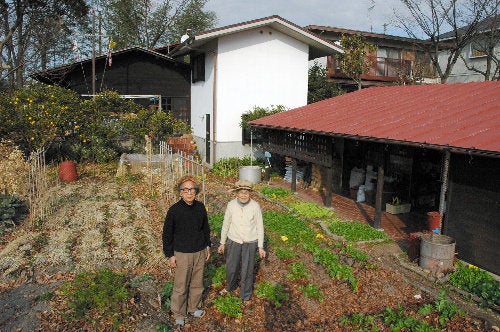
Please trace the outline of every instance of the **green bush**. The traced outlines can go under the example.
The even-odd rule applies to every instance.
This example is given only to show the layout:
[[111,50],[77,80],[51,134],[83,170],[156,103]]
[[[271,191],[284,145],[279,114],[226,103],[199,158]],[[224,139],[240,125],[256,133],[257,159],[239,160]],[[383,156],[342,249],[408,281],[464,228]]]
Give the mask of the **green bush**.
[[118,93],[109,91],[102,93],[91,99],[82,99],[73,91],[56,86],[44,85],[33,85],[17,90],[10,94],[0,94],[0,139],[10,139],[27,155],[41,147],[47,148],[47,160],[65,160],[107,162],[115,160],[123,150],[121,142],[126,139],[132,139],[132,152],[143,153],[145,144],[144,135],[148,135],[157,141],[166,140],[175,133],[184,133],[190,130],[187,124],[175,120],[171,114],[157,109],[144,109],[135,102],[121,98]]
[[240,167],[245,166],[252,166],[250,165],[264,167],[263,163],[255,160],[248,156],[241,158],[234,157],[228,158],[222,158],[215,162],[211,171],[211,173],[218,176],[235,178],[239,178],[239,171]]
[[76,319],[87,318],[88,313],[95,311],[101,316],[113,315],[120,313],[127,316],[126,304],[128,300],[129,294],[127,287],[127,282],[124,275],[119,273],[115,273],[108,268],[104,268],[96,273],[81,273],[77,275],[74,281],[65,284],[62,289],[63,293],[67,296],[69,306],[74,310],[74,315]]
[[22,201],[18,195],[0,195],[0,225],[3,223],[18,224],[22,222],[29,212],[29,208],[26,202]]

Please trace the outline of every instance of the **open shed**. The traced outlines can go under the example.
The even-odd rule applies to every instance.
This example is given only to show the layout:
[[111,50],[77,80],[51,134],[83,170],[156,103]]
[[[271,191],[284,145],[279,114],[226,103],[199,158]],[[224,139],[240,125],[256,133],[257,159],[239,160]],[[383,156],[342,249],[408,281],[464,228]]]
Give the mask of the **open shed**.
[[[320,177],[319,189],[324,191],[327,198],[333,193],[347,194],[351,188],[351,175],[354,169],[365,170],[365,186],[373,185],[373,203],[377,211],[375,227],[380,226],[380,216],[386,204],[396,197],[422,213],[437,211],[442,217],[441,232],[456,239],[459,257],[496,274],[500,274],[500,263],[495,259],[500,242],[500,82],[476,82],[459,84],[381,87],[364,89],[252,121],[250,125],[262,135],[264,149],[272,153],[292,157],[295,172],[299,164],[316,169]],[[368,171],[373,172],[370,183],[366,182]],[[325,205],[330,206],[330,199],[325,199]],[[292,191],[296,184],[292,180]]]

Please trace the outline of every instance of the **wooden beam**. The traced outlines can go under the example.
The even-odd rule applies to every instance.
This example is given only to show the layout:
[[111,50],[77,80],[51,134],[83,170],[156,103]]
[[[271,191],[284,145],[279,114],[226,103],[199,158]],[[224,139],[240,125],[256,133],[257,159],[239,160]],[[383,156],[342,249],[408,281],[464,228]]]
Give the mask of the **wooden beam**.
[[325,201],[324,203],[326,207],[331,207],[331,201],[333,181],[333,167],[329,167],[326,171],[327,174],[326,179],[325,190],[326,188],[325,197]]

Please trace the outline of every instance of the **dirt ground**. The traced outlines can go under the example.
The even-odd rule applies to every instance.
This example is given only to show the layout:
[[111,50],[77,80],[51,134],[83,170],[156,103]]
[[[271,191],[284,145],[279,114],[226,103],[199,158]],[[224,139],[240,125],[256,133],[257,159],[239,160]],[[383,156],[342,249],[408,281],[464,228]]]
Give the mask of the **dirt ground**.
[[[53,189],[52,194],[57,196],[57,209],[38,226],[25,222],[3,235],[0,245],[0,331],[33,331],[86,330],[80,326],[73,326],[64,320],[64,304],[60,297],[49,297],[45,295],[57,292],[65,281],[73,280],[76,274],[83,271],[94,271],[107,266],[125,273],[133,280],[147,274],[153,277],[139,283],[138,294],[130,304],[131,314],[126,325],[128,331],[147,331],[168,330],[172,327],[172,317],[161,307],[160,290],[165,282],[173,280],[172,272],[161,250],[161,232],[164,215],[172,201],[159,191],[154,196],[147,181],[131,181],[87,170],[81,173],[78,182],[62,183]],[[269,257],[260,263],[255,282],[270,281],[284,285],[284,289],[290,298],[279,307],[268,301],[254,296],[250,305],[244,307],[242,319],[228,317],[214,309],[213,301],[220,289],[207,285],[203,306],[207,313],[204,318],[188,320],[184,330],[191,331],[347,331],[352,330],[340,323],[340,317],[356,313],[377,314],[387,307],[396,308],[400,303],[408,314],[413,314],[420,305],[434,301],[443,285],[435,278],[427,276],[407,260],[395,243],[361,244],[357,247],[370,254],[369,264],[377,267],[368,269],[363,265],[353,266],[354,272],[359,281],[359,290],[355,293],[346,282],[330,278],[322,267],[314,263],[310,254],[302,253],[301,260],[311,273],[310,280],[287,280],[290,262],[278,258],[272,248],[268,248]],[[464,300],[457,294],[450,292],[450,298],[467,313],[450,321],[445,331],[498,331],[499,319],[497,314]],[[226,193],[230,186],[223,179],[209,180],[206,193],[206,203],[209,214],[222,212],[230,196]],[[304,296],[298,289],[307,282],[316,284],[325,296],[322,302]],[[276,210],[283,211],[282,207],[256,196],[265,211]],[[218,234],[214,234],[214,258],[211,264],[222,265],[222,257],[215,255]],[[437,317],[431,315],[425,319],[431,324],[436,324]]]

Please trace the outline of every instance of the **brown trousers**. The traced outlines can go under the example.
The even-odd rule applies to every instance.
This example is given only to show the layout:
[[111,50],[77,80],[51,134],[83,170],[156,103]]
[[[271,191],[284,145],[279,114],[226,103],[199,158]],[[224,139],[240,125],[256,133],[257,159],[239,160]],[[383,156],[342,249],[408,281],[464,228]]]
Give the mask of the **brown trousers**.
[[174,252],[176,259],[177,267],[175,272],[173,293],[171,299],[171,310],[174,316],[174,319],[185,319],[187,313],[191,313],[198,309],[201,301],[202,295],[204,289],[203,284],[203,278],[204,266],[206,258],[206,254],[205,249],[201,251],[193,253]]

